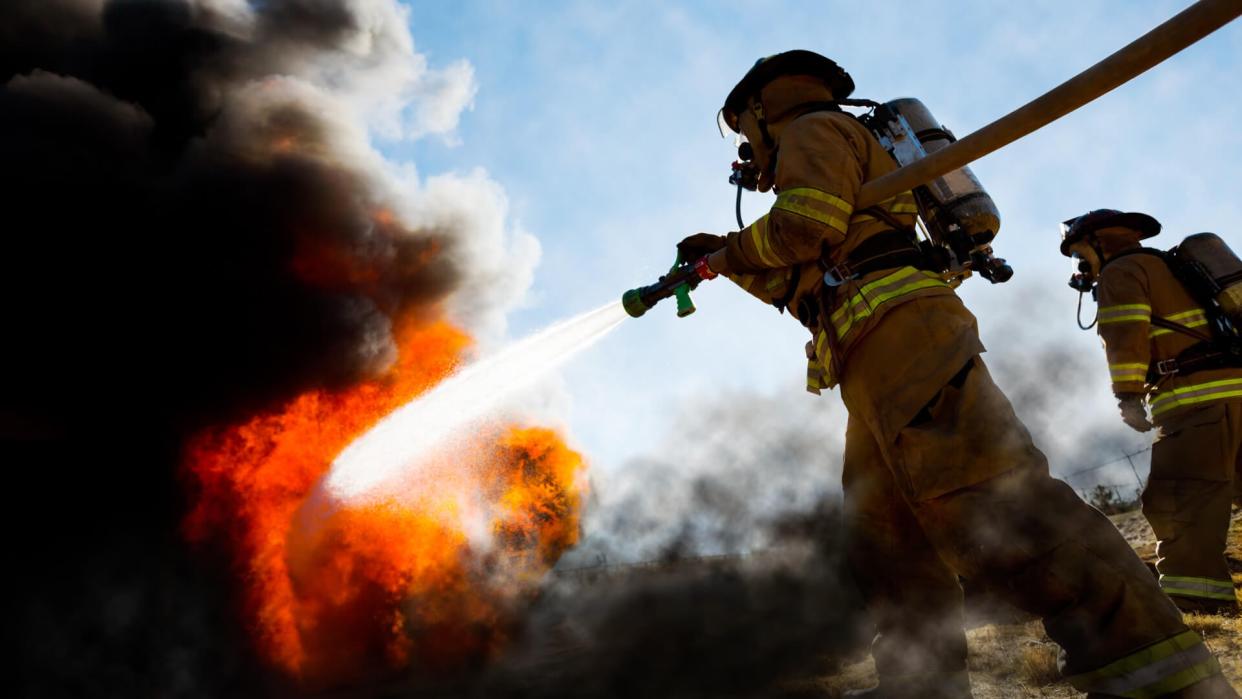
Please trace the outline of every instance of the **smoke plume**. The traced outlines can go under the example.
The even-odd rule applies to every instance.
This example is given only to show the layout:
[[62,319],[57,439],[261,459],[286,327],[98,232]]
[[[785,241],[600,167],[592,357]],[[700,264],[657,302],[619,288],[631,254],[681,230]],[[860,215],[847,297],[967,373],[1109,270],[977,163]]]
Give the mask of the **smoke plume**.
[[314,389],[337,390],[383,374],[397,358],[393,328],[448,319],[485,339],[501,333],[505,311],[524,293],[539,251],[534,239],[507,226],[503,191],[482,172],[426,177],[410,165],[385,161],[376,144],[429,137],[449,139],[477,88],[467,63],[432,66],[414,49],[404,7],[391,0],[13,0],[0,9],[0,211],[5,247],[0,297],[8,338],[0,352],[0,428],[15,506],[5,509],[6,531],[22,532],[16,547],[23,646],[19,686],[40,697],[69,693],[186,696],[249,693],[255,672],[226,610],[232,602],[213,569],[183,554],[177,527],[186,503],[175,469],[186,438],[208,425],[232,423]]

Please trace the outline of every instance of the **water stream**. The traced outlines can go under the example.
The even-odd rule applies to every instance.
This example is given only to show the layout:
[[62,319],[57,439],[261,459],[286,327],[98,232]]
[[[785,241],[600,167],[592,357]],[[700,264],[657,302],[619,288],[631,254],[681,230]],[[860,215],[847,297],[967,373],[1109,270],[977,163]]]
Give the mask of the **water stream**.
[[394,411],[347,447],[335,460],[322,485],[333,499],[347,500],[363,497],[385,483],[401,477],[407,469],[416,468],[422,455],[432,453],[453,436],[485,418],[515,391],[530,385],[606,335],[628,317],[621,303],[613,302],[550,326],[507,346],[495,353],[463,367],[426,393]]

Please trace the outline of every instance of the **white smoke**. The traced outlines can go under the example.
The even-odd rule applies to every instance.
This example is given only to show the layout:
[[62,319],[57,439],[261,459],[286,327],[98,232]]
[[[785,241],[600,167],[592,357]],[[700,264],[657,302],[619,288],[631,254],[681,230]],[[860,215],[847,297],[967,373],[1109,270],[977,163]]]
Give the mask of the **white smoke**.
[[283,72],[252,77],[249,85],[225,92],[222,117],[236,133],[261,130],[254,120],[268,118],[274,103],[285,100],[304,107],[330,125],[331,146],[324,154],[368,174],[405,225],[412,230],[452,231],[455,245],[450,252],[463,275],[448,306],[453,319],[487,344],[504,336],[506,315],[524,299],[541,255],[537,238],[511,223],[508,200],[503,188],[481,168],[426,176],[411,163],[391,158],[383,151],[383,145],[436,137],[455,143],[462,114],[472,107],[478,88],[472,65],[463,59],[435,68],[415,47],[409,24],[409,9],[394,0],[349,0],[336,3],[345,15],[329,29],[313,26],[304,31],[332,31],[333,51],[303,49],[299,43],[303,36],[275,24],[309,10],[313,0],[285,0],[259,8],[244,0],[197,0],[195,8],[210,25],[254,42],[254,50]]

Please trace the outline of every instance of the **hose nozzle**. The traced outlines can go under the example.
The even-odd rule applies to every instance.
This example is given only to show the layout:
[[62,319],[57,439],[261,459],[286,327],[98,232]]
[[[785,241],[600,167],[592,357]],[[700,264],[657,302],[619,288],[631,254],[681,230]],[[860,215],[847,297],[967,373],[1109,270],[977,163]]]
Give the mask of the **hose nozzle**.
[[681,264],[680,255],[673,267],[654,284],[626,291],[622,297],[622,303],[627,313],[632,317],[637,318],[643,315],[660,301],[671,296],[677,296],[677,317],[685,317],[695,312],[695,307],[689,294],[702,280],[714,278],[717,274],[711,270],[707,263],[707,258],[703,257],[691,264]]

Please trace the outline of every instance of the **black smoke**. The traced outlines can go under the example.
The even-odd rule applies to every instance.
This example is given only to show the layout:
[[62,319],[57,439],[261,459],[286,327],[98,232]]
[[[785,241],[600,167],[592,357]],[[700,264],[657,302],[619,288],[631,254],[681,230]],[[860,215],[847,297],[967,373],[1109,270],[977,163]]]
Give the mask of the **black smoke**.
[[746,697],[794,695],[812,679],[829,674],[863,650],[872,630],[843,559],[844,539],[839,500],[826,498],[811,510],[773,518],[769,550],[756,554],[704,559],[674,559],[638,566],[562,573],[543,593],[516,648],[521,649],[489,672],[480,695],[518,697]]
[[229,422],[310,388],[344,386],[378,371],[393,357],[392,330],[397,319],[432,319],[463,276],[453,259],[455,231],[412,227],[392,211],[399,206],[342,110],[314,86],[355,80],[348,67],[374,68],[399,41],[370,22],[366,3],[347,0],[274,0],[246,3],[217,0],[9,0],[0,7],[0,311],[5,330],[0,352],[0,435],[10,503],[4,509],[16,627],[21,629],[19,696],[208,696],[265,694],[267,678],[254,666],[215,569],[186,556],[177,529],[187,497],[175,471],[184,437],[207,425]]

